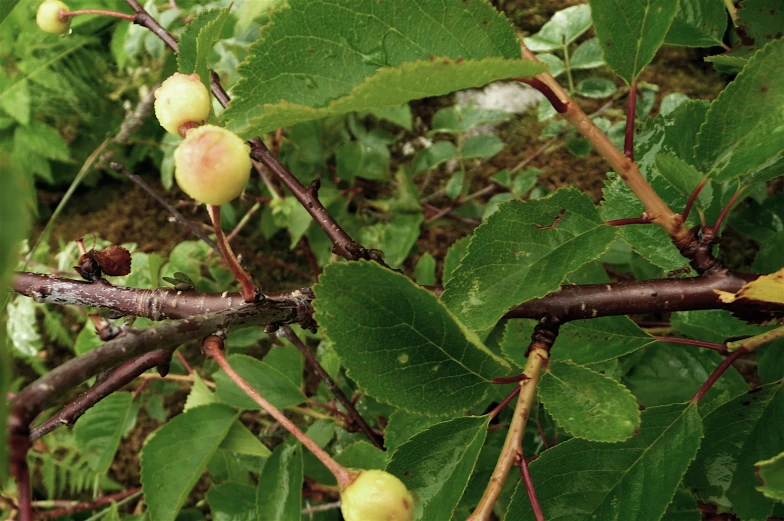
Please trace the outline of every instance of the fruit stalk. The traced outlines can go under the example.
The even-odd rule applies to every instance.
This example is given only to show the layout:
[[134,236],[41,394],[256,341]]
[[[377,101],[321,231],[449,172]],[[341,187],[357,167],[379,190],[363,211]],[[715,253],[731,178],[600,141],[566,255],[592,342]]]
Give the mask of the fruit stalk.
[[245,302],[254,302],[258,300],[261,294],[260,288],[256,286],[251,276],[243,269],[235,255],[221,227],[220,206],[212,205],[207,205],[209,215],[212,222],[216,236],[216,242],[224,259],[227,263],[229,268],[235,276],[241,286],[241,292]]

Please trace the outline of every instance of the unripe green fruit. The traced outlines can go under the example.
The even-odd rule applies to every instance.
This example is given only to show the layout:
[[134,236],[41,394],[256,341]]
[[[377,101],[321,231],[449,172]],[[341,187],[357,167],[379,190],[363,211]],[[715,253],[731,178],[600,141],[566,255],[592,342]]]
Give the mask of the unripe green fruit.
[[355,480],[341,492],[341,510],[345,521],[412,521],[414,514],[414,507],[412,495],[401,481],[393,475],[380,470],[363,470]]
[[180,126],[191,121],[201,125],[208,119],[211,108],[210,94],[197,74],[184,75],[179,73],[175,73],[163,82],[155,92],[155,100],[154,107],[156,116],[162,126],[169,132],[176,135],[180,135]]
[[248,182],[252,165],[249,155],[250,147],[235,134],[223,128],[211,125],[205,125],[189,131],[185,139],[174,152],[175,178],[181,189],[194,199],[200,202],[212,205],[222,205],[239,196],[245,188]]
[[45,0],[38,8],[36,16],[36,21],[40,29],[48,33],[55,34],[64,34],[69,30],[70,24],[70,17],[60,18],[60,11],[69,12],[69,6],[63,2],[58,0]]

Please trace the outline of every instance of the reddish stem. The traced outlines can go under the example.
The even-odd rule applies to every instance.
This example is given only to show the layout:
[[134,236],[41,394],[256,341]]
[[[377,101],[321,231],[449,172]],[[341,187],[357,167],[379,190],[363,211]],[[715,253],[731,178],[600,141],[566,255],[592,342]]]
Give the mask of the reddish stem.
[[222,255],[228,266],[240,284],[243,298],[248,303],[257,301],[261,293],[260,289],[256,286],[251,277],[242,267],[236,257],[221,227],[220,206],[212,205],[207,205],[209,216],[212,221],[217,243]]
[[637,87],[637,82],[636,80],[631,83],[627,109],[624,148],[624,155],[634,162],[634,135],[636,115]]
[[206,355],[214,360],[218,365],[238,387],[287,430],[315,455],[335,477],[342,491],[355,479],[356,474],[351,472],[332,459],[329,455],[301,430],[278,409],[264,398],[234,370],[228,362],[223,352],[223,339],[213,335],[204,340],[203,349]]
[[102,10],[88,9],[86,10],[60,11],[59,16],[60,20],[70,17],[81,15],[99,15],[113,17],[122,19],[133,22],[134,22],[137,16],[118,12]]
[[187,361],[184,356],[180,351],[176,351],[176,353],[175,354],[178,360],[188,373],[188,374],[193,375],[194,371],[192,367]]
[[537,427],[537,429],[544,445],[546,449],[550,449],[550,445],[548,441],[542,425],[538,417],[537,417],[535,422]]
[[727,356],[724,360],[714,371],[700,388],[690,401],[696,404],[706,394],[715,383],[734,362],[749,351],[746,347],[741,347]]
[[568,104],[560,99],[552,89],[542,81],[540,79],[533,77],[535,78],[517,78],[513,80],[529,85],[534,88],[544,95],[558,113],[565,113],[568,109]]
[[667,342],[700,347],[706,348],[725,353],[727,352],[727,347],[723,344],[691,339],[672,337],[658,336],[654,336],[655,339],[661,342]]
[[716,222],[712,228],[714,234],[718,234],[724,221],[726,217],[741,195],[742,195],[744,191],[743,187],[735,193],[722,210]]
[[692,192],[684,208],[682,215],[682,219],[684,223],[685,223],[690,213],[692,208],[696,201],[700,193],[707,183],[707,178],[703,178],[697,185]]
[[494,408],[488,415],[492,420],[520,393],[521,388],[518,384],[515,389]]
[[606,222],[607,225],[612,226],[636,225],[645,224],[652,224],[654,221],[645,215],[637,218],[628,218],[611,220]]
[[495,384],[506,384],[517,383],[524,380],[530,378],[523,373],[509,377],[499,377],[493,378],[492,383]]
[[118,502],[141,492],[141,488],[134,488],[105,496],[92,500],[83,502],[70,507],[52,510],[40,513],[35,516],[36,521],[43,520],[53,519],[70,515],[76,513],[95,510],[110,505],[111,503]]
[[519,465],[521,473],[530,502],[537,521],[545,521],[544,515],[536,495],[534,484],[526,461],[522,453],[520,455],[520,463]]

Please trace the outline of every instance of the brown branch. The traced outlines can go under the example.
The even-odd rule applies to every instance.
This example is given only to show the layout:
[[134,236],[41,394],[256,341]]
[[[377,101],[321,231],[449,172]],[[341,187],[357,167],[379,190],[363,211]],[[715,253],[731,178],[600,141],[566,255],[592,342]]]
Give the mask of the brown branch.
[[121,164],[116,162],[112,162],[111,166],[115,171],[124,175],[143,189],[151,196],[173,216],[177,222],[181,224],[189,230],[200,239],[211,247],[215,252],[220,253],[218,245],[196,226],[176,209],[172,206],[139,176],[130,171]]
[[[717,309],[735,310],[738,304],[727,304],[720,301],[715,291],[737,292],[747,283],[756,279],[758,275],[716,271],[699,277],[676,279],[661,279],[585,285],[567,285],[544,297],[526,302],[510,310],[504,317],[538,319],[550,316],[566,321],[616,315],[643,314],[665,311],[683,311]],[[152,320],[175,319],[198,315],[215,311],[248,306],[237,293],[203,293],[195,291],[177,291],[167,288],[144,290],[113,285],[104,280],[90,282],[34,273],[18,272],[11,287],[18,293],[34,298],[36,302],[94,307],[116,311],[123,315],[144,317]],[[269,299],[280,301],[303,298],[305,294],[311,295],[310,290],[304,289],[289,293],[266,293]],[[428,288],[439,296],[442,288]]]
[[178,44],[171,34],[166,31],[159,23],[158,21],[147,12],[137,0],[126,0],[126,3],[133,9],[136,14],[133,20],[135,24],[142,26],[148,29],[152,32],[168,46],[172,50],[176,53],[178,52]]
[[39,513],[35,517],[36,521],[43,520],[54,519],[81,512],[96,510],[135,495],[141,493],[141,488],[135,488],[126,490],[87,501],[65,508],[56,509]]
[[103,379],[95,383],[91,388],[65,407],[61,411],[34,428],[30,434],[30,440],[33,441],[51,432],[61,426],[71,426],[90,408],[109,395],[125,386],[147,370],[168,363],[176,346],[172,348],[161,349],[149,352],[123,363],[114,369]]
[[327,388],[345,408],[348,418],[351,422],[357,425],[371,442],[375,446],[383,451],[384,449],[382,442],[365,420],[348,397],[343,392],[333,379],[328,374],[308,348],[297,336],[289,326],[285,326],[280,329],[280,334],[283,336],[296,347],[319,377],[325,384]]
[[520,391],[513,418],[508,430],[504,445],[489,482],[479,503],[467,521],[486,521],[490,519],[496,500],[500,494],[511,467],[522,457],[521,446],[525,426],[535,399],[535,391],[543,369],[545,369],[549,356],[549,352],[557,336],[559,327],[559,322],[544,318],[534,329],[530,346],[528,350],[528,357],[524,373],[528,377],[519,382]]

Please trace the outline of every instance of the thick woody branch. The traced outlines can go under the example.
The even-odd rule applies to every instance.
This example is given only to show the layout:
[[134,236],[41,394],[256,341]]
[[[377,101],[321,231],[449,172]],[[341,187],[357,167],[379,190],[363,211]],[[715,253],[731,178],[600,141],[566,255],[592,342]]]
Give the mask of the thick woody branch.
[[[735,305],[722,303],[715,291],[737,292],[747,283],[759,276],[725,271],[716,271],[694,278],[633,281],[603,284],[561,286],[560,290],[538,299],[533,299],[514,308],[506,314],[506,318],[532,318],[555,317],[563,322],[605,316],[714,309],[733,310]],[[34,298],[37,302],[95,307],[114,311],[122,315],[138,316],[156,320],[183,318],[221,310],[248,306],[238,293],[202,293],[194,291],[176,291],[166,288],[144,290],[112,285],[104,280],[89,282],[35,273],[23,272],[17,274],[13,282],[13,288],[17,293]],[[270,293],[265,295],[274,302],[305,299],[311,290],[303,289],[288,293]],[[429,288],[438,295],[442,288]]]

